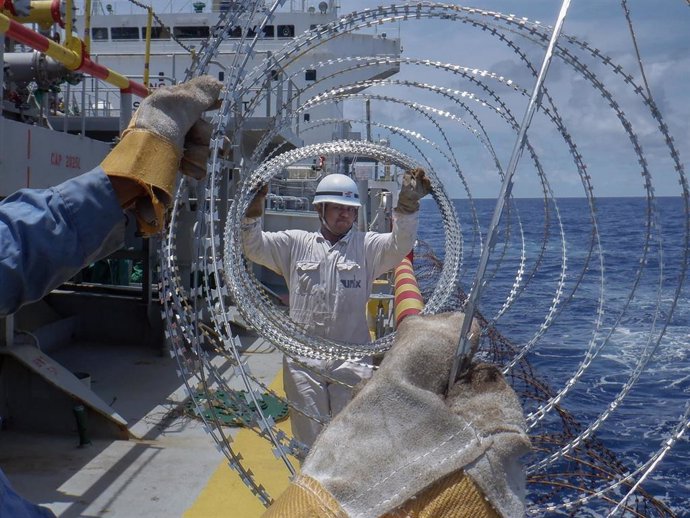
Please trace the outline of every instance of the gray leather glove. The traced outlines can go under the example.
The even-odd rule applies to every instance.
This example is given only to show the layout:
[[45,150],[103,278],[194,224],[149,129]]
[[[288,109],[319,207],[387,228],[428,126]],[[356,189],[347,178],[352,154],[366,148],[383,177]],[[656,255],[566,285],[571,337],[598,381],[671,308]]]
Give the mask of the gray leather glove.
[[[521,407],[517,397],[495,366],[477,364],[444,395],[463,318],[463,313],[449,313],[432,316],[410,316],[403,321],[398,330],[395,344],[383,361],[381,367],[348,406],[336,416],[318,438],[302,467],[301,476],[293,484],[305,495],[313,495],[323,502],[322,488],[328,491],[339,507],[349,517],[378,517],[387,513],[416,516],[439,483],[449,486],[450,509],[457,510],[451,516],[483,517],[496,516],[515,517],[524,515],[525,476],[518,460],[530,448]],[[479,332],[477,325],[472,326],[476,337]]]
[[246,211],[245,216],[248,218],[258,218],[262,216],[264,212],[265,200],[268,193],[268,186],[269,185],[265,184],[258,189],[253,199],[250,203]]
[[423,197],[431,192],[431,184],[423,169],[416,169],[406,171],[403,176],[402,183],[398,198],[397,211],[404,214],[411,214],[419,210],[419,200]]
[[[177,151],[182,154],[181,171],[198,179],[206,174],[206,161],[208,157],[208,147],[212,130],[211,124],[201,118],[202,112],[218,107],[218,100],[223,84],[211,76],[201,76],[171,87],[157,89],[150,96],[143,100],[123,135],[135,131],[148,131],[156,134],[172,143]],[[198,158],[203,156],[203,162]]]
[[172,198],[172,193],[179,170],[198,179],[205,175],[211,126],[201,119],[203,112],[216,107],[223,84],[210,76],[200,76],[182,84],[158,89],[142,101],[120,141],[104,160],[101,165],[113,184],[123,207],[128,208],[133,205],[140,230],[146,234],[153,234],[160,230],[164,223],[164,213]]

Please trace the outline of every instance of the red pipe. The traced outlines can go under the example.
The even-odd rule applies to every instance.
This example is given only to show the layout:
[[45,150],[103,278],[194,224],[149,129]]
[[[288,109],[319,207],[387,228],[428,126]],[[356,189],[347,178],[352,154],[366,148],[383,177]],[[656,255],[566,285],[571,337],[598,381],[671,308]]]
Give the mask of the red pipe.
[[3,8],[9,12],[14,16],[17,16],[16,10],[15,10],[13,1],[11,0],[4,0],[3,7]]
[[149,92],[147,87],[141,83],[137,83],[122,75],[92,61],[85,51],[83,43],[77,38],[73,38],[80,43],[80,53],[59,44],[48,38],[27,28],[15,21],[0,13],[0,31],[10,38],[25,44],[57,60],[70,70],[81,71],[119,87],[123,93],[131,93],[143,98],[147,96]]
[[60,27],[65,28],[65,23],[61,16],[60,8],[60,4],[61,4],[60,0],[53,0],[51,3],[51,14],[53,19],[58,23]]

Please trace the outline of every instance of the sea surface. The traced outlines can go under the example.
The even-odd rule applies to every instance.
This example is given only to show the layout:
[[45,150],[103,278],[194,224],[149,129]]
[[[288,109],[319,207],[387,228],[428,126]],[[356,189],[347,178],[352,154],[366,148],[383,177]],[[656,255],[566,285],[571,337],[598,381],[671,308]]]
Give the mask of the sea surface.
[[[569,198],[546,202],[542,199],[517,199],[505,210],[484,280],[488,280],[477,309],[487,318],[494,319],[497,330],[519,349],[528,347],[527,357],[536,376],[556,392],[568,389],[561,403],[585,427],[599,420],[614,400],[619,399],[610,415],[598,427],[596,435],[628,469],[635,469],[650,459],[685,421],[683,417],[690,394],[690,297],[687,266],[687,214],[683,198],[658,198],[652,203],[644,198],[600,198],[591,203],[586,198]],[[690,445],[684,435],[644,482],[643,487],[680,516],[690,516]],[[481,253],[468,200],[453,200],[462,229],[463,266],[459,284],[469,292]],[[418,238],[431,246],[439,259],[445,256],[446,240],[439,208],[433,200],[423,200]],[[496,204],[495,200],[481,199],[474,202],[478,222],[484,238]],[[572,388],[567,385],[584,362],[586,368]],[[542,424],[538,422],[532,432],[539,433]]]

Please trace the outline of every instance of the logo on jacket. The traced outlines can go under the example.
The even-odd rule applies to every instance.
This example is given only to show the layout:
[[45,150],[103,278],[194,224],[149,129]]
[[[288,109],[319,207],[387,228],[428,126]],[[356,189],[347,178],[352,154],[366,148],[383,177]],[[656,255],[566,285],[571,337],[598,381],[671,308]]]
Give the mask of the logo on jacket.
[[340,281],[344,288],[360,288],[361,286],[361,280],[347,279],[341,279]]

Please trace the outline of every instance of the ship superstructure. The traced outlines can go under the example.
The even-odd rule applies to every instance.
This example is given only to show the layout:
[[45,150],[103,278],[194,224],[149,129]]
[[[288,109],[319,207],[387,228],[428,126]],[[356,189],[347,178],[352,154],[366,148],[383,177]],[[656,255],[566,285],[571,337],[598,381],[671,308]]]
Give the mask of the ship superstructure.
[[[152,89],[184,80],[196,53],[208,38],[222,36],[222,40],[206,72],[223,81],[238,52],[243,50],[254,37],[258,39],[244,68],[248,73],[260,62],[271,59],[271,55],[296,36],[337,19],[339,11],[334,2],[322,2],[319,9],[303,4],[301,9],[275,12],[270,24],[265,24],[261,30],[238,26],[227,28],[222,35],[217,34],[217,25],[225,13],[232,8],[232,2],[207,5],[202,2],[186,4],[186,12],[158,13],[151,24],[146,10],[131,2],[109,2],[104,11],[101,3],[96,4],[90,18],[90,56],[98,63],[140,81],[145,81],[147,27],[150,23],[150,50],[148,54],[148,87]],[[317,95],[338,83],[338,77],[323,81],[323,77],[343,67],[342,63],[323,68],[323,62],[360,56],[400,56],[400,44],[398,39],[376,34],[351,34],[334,41],[326,41],[307,56],[296,59],[287,69],[277,66],[258,89],[266,90],[265,99],[252,124],[252,130],[260,131],[263,118],[269,119],[300,104],[300,92],[309,87],[309,96]],[[119,131],[117,120],[120,108],[118,90],[88,77],[81,88],[86,88],[87,132],[106,131],[111,135]],[[316,119],[342,119],[342,106],[330,105],[315,107],[294,121],[286,137],[304,143],[344,136],[349,130],[341,123],[334,123],[316,132],[302,133],[300,122]],[[399,70],[398,66],[382,62],[379,66],[347,71],[347,82],[389,77]],[[79,129],[78,117],[68,120],[69,132]],[[75,22],[80,31],[84,31],[85,16],[80,15]],[[81,95],[76,87],[76,99]],[[319,69],[314,65],[321,62]]]
[[[22,187],[48,187],[98,165],[115,141],[141,99],[106,80],[67,67],[58,60],[6,38],[3,114],[0,124],[0,146],[20,152],[3,154],[0,163],[0,198]],[[184,81],[200,47],[223,31],[219,47],[206,72],[223,81],[248,43],[260,32],[245,68],[248,74],[257,64],[270,65],[272,55],[297,36],[338,19],[338,7],[332,2],[306,3],[277,12],[261,29],[244,24],[226,28],[217,25],[237,7],[234,2],[184,4],[179,11],[170,3],[166,12],[154,12],[136,2],[94,3],[88,16],[83,5],[75,5],[74,32],[83,48],[84,56],[102,70],[112,71],[151,90]],[[122,340],[165,348],[155,285],[157,246],[156,240],[141,240],[130,228],[125,249],[71,280],[62,291],[51,296],[50,306],[70,316],[67,320],[55,316],[47,323],[61,322],[65,332],[95,340]],[[262,103],[244,123],[228,166],[227,196],[232,196],[238,167],[275,123],[276,118],[288,114],[303,102],[300,93],[308,89],[310,98],[346,80],[351,83],[388,77],[398,72],[399,40],[374,33],[345,35],[336,41],[326,41],[307,56],[299,56],[287,67],[277,65],[255,91],[247,92],[245,106],[259,93]],[[352,164],[353,158],[341,157],[316,164],[310,162],[288,168],[276,177],[264,221],[268,230],[288,228],[318,229],[318,220],[310,205],[311,193],[320,176]],[[342,103],[312,106],[274,134],[268,150],[290,150],[308,143],[355,136],[343,118]],[[196,222],[194,192],[190,192],[191,203],[182,208],[179,215],[179,262],[186,287],[190,284],[194,246],[192,228]],[[50,380],[70,396],[82,399],[122,430],[125,422],[94,394],[88,393],[56,362],[54,368],[60,375]],[[393,197],[380,195],[396,188],[395,177],[372,163],[369,168],[359,166],[361,180],[371,172],[377,204],[361,218],[367,222],[383,210],[390,211]],[[34,323],[27,329],[23,315],[4,319],[4,341],[15,345],[15,332],[46,327],[46,322]],[[68,38],[59,23],[32,26],[39,38],[48,38],[59,44]],[[348,68],[344,78],[338,76],[347,60],[378,55],[393,58],[365,68]],[[21,419],[19,408],[29,406],[31,402],[12,394],[5,416],[17,412],[16,425],[34,428],[35,421]],[[125,329],[115,320],[89,324],[113,308],[130,323]],[[71,420],[53,420],[46,430],[60,431],[72,427]],[[41,362],[52,365],[53,360],[39,342]],[[304,127],[314,120],[329,121],[305,132]],[[391,222],[384,215],[378,221],[382,228]],[[268,282],[274,280],[268,272],[257,271]]]

